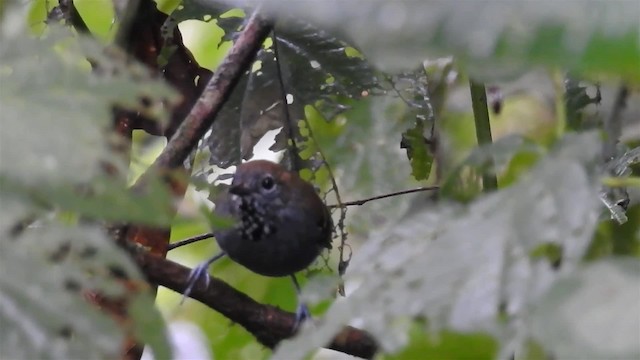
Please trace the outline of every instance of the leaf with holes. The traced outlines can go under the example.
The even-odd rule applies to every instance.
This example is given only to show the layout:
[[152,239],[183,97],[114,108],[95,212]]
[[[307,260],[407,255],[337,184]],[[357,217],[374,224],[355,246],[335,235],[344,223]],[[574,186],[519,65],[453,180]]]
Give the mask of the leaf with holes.
[[[5,234],[0,240],[0,290],[0,343],[4,356],[11,358],[113,358],[119,355],[123,339],[123,333],[114,320],[88,301],[86,296],[93,293],[112,298],[122,298],[135,303],[143,301],[146,307],[153,307],[153,301],[136,298],[143,295],[128,295],[124,283],[115,279],[111,274],[115,272],[134,281],[144,282],[128,256],[119,249],[95,227],[67,228],[51,225],[26,230],[18,236],[10,239]],[[170,350],[161,346],[167,340],[162,334],[150,342],[159,358],[170,358]],[[155,313],[153,322],[162,323],[160,315]]]
[[[338,39],[321,30],[300,23],[296,31],[275,28],[276,44],[261,50],[257,57],[252,70],[246,73],[239,83],[213,125],[211,135],[206,141],[211,151],[211,163],[224,167],[248,158],[252,155],[253,147],[267,131],[280,128],[286,128],[287,115],[284,108],[284,101],[293,127],[291,134],[281,133],[272,149],[275,151],[284,149],[287,143],[286,139],[291,135],[298,141],[305,139],[297,130],[298,121],[305,117],[304,108],[307,104],[316,106],[322,113],[325,118],[330,119],[346,109],[343,99],[353,99],[368,95],[378,87],[378,81],[373,70],[357,51]],[[280,62],[276,63],[276,47]]]

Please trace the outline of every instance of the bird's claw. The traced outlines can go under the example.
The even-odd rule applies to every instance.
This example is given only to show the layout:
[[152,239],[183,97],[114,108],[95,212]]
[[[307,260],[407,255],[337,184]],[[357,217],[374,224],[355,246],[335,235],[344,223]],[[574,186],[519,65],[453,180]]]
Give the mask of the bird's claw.
[[181,302],[181,305],[189,295],[200,278],[204,276],[205,286],[208,287],[210,283],[210,277],[207,271],[210,263],[202,263],[197,266],[193,269],[191,271],[188,278],[187,282],[187,286],[185,290]]
[[292,332],[296,332],[300,327],[304,321],[308,319],[312,319],[312,317],[309,311],[307,305],[301,302],[300,302],[297,307],[295,315],[295,321],[294,325],[293,330]]

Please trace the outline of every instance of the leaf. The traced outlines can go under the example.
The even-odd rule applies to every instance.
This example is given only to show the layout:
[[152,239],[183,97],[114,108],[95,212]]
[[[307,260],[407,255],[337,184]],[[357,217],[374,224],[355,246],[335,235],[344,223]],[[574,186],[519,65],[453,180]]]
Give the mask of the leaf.
[[[150,80],[146,72],[135,66],[125,67],[118,61],[103,54],[101,46],[86,39],[71,37],[69,32],[52,27],[44,40],[29,38],[16,13],[10,13],[0,25],[0,82],[0,106],[3,112],[0,136],[0,196],[3,205],[0,211],[0,283],[0,347],[4,356],[11,358],[113,358],[119,356],[127,326],[143,326],[141,321],[154,325],[156,335],[152,338],[142,331],[137,334],[151,343],[161,358],[171,358],[162,329],[163,325],[158,313],[150,313],[153,304],[149,297],[148,287],[129,257],[95,226],[84,225],[73,228],[66,228],[54,223],[55,217],[40,217],[43,211],[64,209],[78,212],[93,219],[125,220],[145,218],[168,223],[167,216],[161,216],[171,199],[150,186],[149,194],[133,194],[124,187],[125,180],[112,175],[107,181],[103,176],[105,166],[123,175],[127,172],[111,152],[108,141],[112,107],[117,106],[145,112],[143,101],[153,108],[164,101],[171,102],[171,92],[161,82]],[[147,313],[125,307],[133,322],[119,325],[87,299],[96,295],[145,306]],[[100,71],[90,73],[85,55],[95,61]],[[132,291],[124,286],[143,284],[141,291]],[[131,281],[126,283],[113,274],[121,275]]]
[[144,190],[136,192],[128,188],[121,182],[102,177],[96,178],[89,184],[83,187],[64,185],[54,185],[43,183],[33,186],[25,186],[0,175],[0,194],[5,193],[17,197],[24,203],[30,203],[35,207],[53,208],[68,211],[89,218],[110,221],[128,221],[142,224],[160,226],[172,224],[173,216],[171,195],[162,182],[156,180],[147,182]]
[[134,336],[146,345],[150,347],[153,352],[153,358],[159,360],[172,358],[172,350],[167,338],[167,334],[163,331],[166,327],[161,314],[154,305],[155,301],[153,296],[147,294],[136,297],[130,304],[128,309],[134,324]]
[[412,174],[416,180],[426,180],[430,173],[433,162],[433,157],[430,153],[429,148],[429,140],[425,137],[424,130],[424,124],[421,122],[417,122],[415,127],[404,132],[402,136],[402,144],[406,144],[407,156],[411,162]]
[[277,18],[282,18],[282,14],[307,20],[324,29],[331,30],[350,40],[373,64],[385,71],[397,71],[414,67],[424,59],[442,54],[453,54],[468,67],[473,77],[489,80],[519,73],[530,64],[560,67],[587,73],[619,76],[630,82],[640,82],[640,35],[637,30],[640,16],[640,5],[637,1],[557,2],[487,1],[459,3],[455,2],[383,1],[351,2],[322,0],[298,2],[276,0],[265,3],[262,10]]
[[306,328],[293,340],[282,343],[273,356],[277,359],[302,358],[311,350],[326,344],[342,326],[351,323],[368,331],[375,337],[383,351],[394,352],[407,343],[407,331],[413,318],[427,319],[430,331],[486,332],[493,335],[502,346],[520,347],[519,339],[526,339],[526,326],[512,327],[553,283],[557,275],[546,260],[530,261],[529,252],[542,244],[553,243],[563,248],[562,271],[573,272],[582,258],[592,236],[598,211],[597,188],[592,171],[587,166],[598,154],[596,134],[568,137],[564,145],[537,165],[530,174],[515,185],[479,199],[466,206],[443,204],[436,208],[428,207],[417,208],[387,231],[372,236],[355,253],[345,279],[347,286],[354,286],[352,293],[344,300],[333,304],[321,322],[314,329]]
[[[28,37],[14,29],[0,33],[0,61],[4,65],[0,75],[0,106],[2,110],[0,140],[0,173],[9,174],[16,180],[26,184],[34,185],[42,181],[61,182],[72,180],[76,183],[87,181],[101,172],[105,163],[121,167],[110,154],[104,133],[111,122],[113,106],[117,105],[145,113],[157,111],[163,100],[172,101],[174,95],[164,83],[150,79],[145,71],[135,66],[125,67],[119,62],[104,55],[98,44],[83,38],[75,40],[65,31],[52,26],[47,38],[41,40]],[[89,72],[85,56],[89,57],[100,64],[100,75]],[[150,108],[142,105],[142,98],[147,99]]]
[[[205,141],[211,152],[211,163],[225,168],[252,156],[254,146],[268,131],[287,127],[287,115],[283,106],[283,98],[287,97],[287,111],[293,128],[292,135],[301,143],[305,138],[298,132],[297,123],[305,117],[305,105],[316,106],[325,118],[329,119],[346,110],[342,99],[357,99],[370,93],[378,84],[374,71],[355,51],[342,41],[319,29],[300,22],[295,30],[277,27],[275,31],[276,44],[264,48],[258,54],[252,71],[248,71],[238,84],[214,123],[210,137]],[[271,150],[278,151],[286,148],[288,134],[281,133]],[[228,34],[236,30],[237,21],[219,23]],[[276,63],[276,45],[280,64]]]
[[[370,97],[356,102],[348,103],[352,108],[331,123],[327,123],[320,119],[316,119],[312,122],[315,138],[335,173],[339,173],[339,187],[343,201],[358,200],[402,190],[416,186],[416,181],[409,176],[413,170],[400,148],[403,133],[410,126],[415,125],[415,118],[408,120],[406,114],[411,111],[404,102],[392,96],[382,96],[374,98]],[[349,207],[349,232],[353,234],[373,233],[387,226],[395,226],[397,221],[404,217],[411,204],[408,200],[412,196],[399,196],[369,203],[364,207]],[[330,131],[339,126],[338,131]],[[325,130],[318,131],[322,126]]]
[[610,259],[591,264],[558,281],[541,300],[532,316],[532,331],[537,340],[557,358],[589,358],[630,359],[640,357],[640,328],[638,324],[638,314],[640,314],[640,297],[637,286],[640,282],[640,262],[632,259]]
[[112,277],[111,272],[115,271],[135,281],[143,281],[139,273],[127,255],[117,248],[97,228],[85,227],[73,229],[56,226],[45,226],[38,228],[30,228],[17,238],[9,238],[4,234],[0,240],[0,270],[4,276],[0,277],[0,346],[3,350],[3,355],[12,358],[112,358],[118,356],[123,338],[122,332],[113,320],[84,298],[87,292],[98,292],[106,296],[123,296],[126,291],[124,284]]
[[[486,173],[499,174],[505,172],[507,176],[514,177],[508,171],[512,171],[511,166],[527,166],[539,156],[543,154],[543,150],[536,144],[518,135],[511,135],[499,139],[492,143],[475,148],[462,162],[455,167],[447,177],[441,187],[441,194],[448,197],[452,197],[458,200],[469,200],[477,196],[479,190],[479,184],[476,180]],[[512,162],[515,160],[521,160],[519,165]]]
[[[400,147],[407,150],[407,156],[411,163],[412,174],[416,180],[426,180],[430,174],[433,161],[432,149],[434,145],[433,139],[435,128],[436,109],[441,110],[441,102],[446,91],[446,85],[438,75],[444,75],[437,69],[430,66],[428,72],[425,67],[412,72],[403,73],[388,78],[392,89],[403,102],[407,104],[409,110],[405,116],[407,119],[415,117],[415,126],[403,133]],[[432,106],[431,91],[436,94],[436,106]]]
[[409,360],[414,359],[491,359],[496,357],[497,347],[496,341],[486,334],[462,334],[445,331],[437,334],[431,334],[416,326],[411,329],[410,334],[411,338],[409,346],[396,354],[383,356],[380,358],[389,360],[394,359],[405,359]]
[[[585,116],[584,112],[586,107],[591,104],[600,104],[601,100],[601,95],[599,86],[596,87],[597,92],[593,97],[589,95],[587,86],[582,85],[579,80],[570,76],[565,79],[565,101],[567,124],[568,127],[573,130],[585,129]],[[594,127],[593,121],[591,121],[591,127]]]
[[[113,153],[109,137],[114,105],[142,112],[154,112],[161,103],[171,104],[174,95],[163,82],[151,79],[147,71],[136,65],[125,66],[115,58],[108,57],[97,43],[85,38],[74,39],[71,34],[55,27],[50,28],[46,39],[34,39],[16,31],[21,26],[16,24],[14,28],[1,32],[0,57],[3,67],[0,73],[0,106],[3,112],[0,122],[0,191],[22,196],[20,201],[43,208],[61,208],[94,218],[109,220],[130,220],[148,224],[165,225],[171,221],[169,191],[151,183],[145,193],[132,194],[124,185],[124,181],[113,175],[107,176],[103,169],[107,167],[124,176],[126,169],[119,156]],[[89,72],[86,55],[99,65],[93,73]],[[142,105],[143,97],[150,107]]]

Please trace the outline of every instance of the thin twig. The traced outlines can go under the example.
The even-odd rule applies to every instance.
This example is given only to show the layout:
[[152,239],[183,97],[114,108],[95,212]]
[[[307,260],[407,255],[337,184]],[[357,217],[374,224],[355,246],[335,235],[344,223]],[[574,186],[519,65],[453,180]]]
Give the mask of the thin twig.
[[[423,187],[395,192],[360,200],[342,203],[339,205],[337,204],[333,205],[329,205],[326,207],[330,209],[339,208],[345,208],[349,206],[359,206],[364,204],[370,201],[376,200],[407,194],[426,191],[437,190],[440,188],[437,185],[432,187]],[[166,250],[169,251],[190,244],[214,237],[213,233],[209,232],[179,241],[168,245]]]
[[176,248],[184,246],[193,243],[214,237],[214,233],[208,232],[210,233],[207,233],[196,236],[189,238],[173,243],[169,244],[167,247],[167,251],[170,251]]
[[423,187],[412,189],[404,190],[396,192],[386,194],[364,199],[348,202],[344,202],[340,204],[330,205],[326,206],[329,208],[336,208],[352,206],[360,206],[370,201],[382,199],[396,196],[401,195],[426,191],[437,190],[440,188],[437,186],[430,187]]

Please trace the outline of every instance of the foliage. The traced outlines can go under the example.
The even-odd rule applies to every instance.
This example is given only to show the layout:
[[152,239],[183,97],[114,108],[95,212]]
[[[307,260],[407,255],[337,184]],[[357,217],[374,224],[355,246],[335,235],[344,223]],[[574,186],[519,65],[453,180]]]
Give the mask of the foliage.
[[[524,67],[533,64],[560,66],[596,74],[620,75],[635,82],[640,81],[640,71],[637,66],[640,59],[640,43],[638,38],[637,25],[640,6],[636,1],[598,2],[546,2],[495,1],[467,2],[462,5],[452,2],[440,1],[435,3],[407,1],[388,3],[382,0],[345,4],[340,1],[309,1],[294,3],[284,0],[276,0],[265,3],[265,10],[273,14],[285,14],[306,19],[341,33],[360,48],[368,60],[386,70],[397,70],[409,68],[426,58],[434,56],[433,50],[450,54],[467,61],[471,72],[475,75],[490,79],[522,72]],[[377,26],[371,26],[372,18],[381,21]]]
[[[216,165],[226,167],[252,155],[256,144],[268,130],[283,128],[272,149],[287,148],[287,135],[294,134],[303,160],[318,160],[320,151],[331,169],[344,202],[424,185],[441,185],[439,193],[399,196],[348,208],[345,228],[353,257],[343,279],[347,296],[336,300],[324,277],[305,280],[304,298],[310,300],[316,321],[272,352],[257,345],[252,335],[194,300],[175,310],[179,295],[160,290],[157,306],[175,320],[176,314],[200,325],[216,358],[304,358],[327,343],[347,323],[370,332],[381,345],[381,358],[498,358],[533,359],[585,357],[638,358],[637,328],[640,242],[637,189],[631,188],[638,175],[638,86],[640,79],[639,5],[636,1],[600,2],[435,2],[370,0],[366,1],[266,1],[261,10],[279,19],[275,35],[265,44],[225,106],[195,158],[206,168],[200,178],[210,181],[218,175]],[[115,267],[135,283],[145,285],[132,261],[107,238],[98,224],[108,220],[171,227],[174,240],[210,230],[206,219],[172,218],[170,195],[159,181],[151,180],[143,193],[125,187],[128,171],[109,131],[115,106],[140,111],[161,122],[176,95],[140,65],[122,62],[116,50],[53,26],[33,25],[32,32],[45,34],[37,39],[25,34],[22,15],[0,4],[0,123],[0,259],[0,346],[7,357],[20,358],[116,357],[124,334],[120,326],[77,295],[88,292],[132,297],[111,274]],[[224,54],[244,20],[240,11],[228,12],[236,4],[250,14],[251,2],[220,1],[211,6],[197,1],[165,2],[161,6],[175,17],[166,24],[185,29],[184,19],[201,24],[214,33],[206,44],[191,51],[215,64]],[[255,299],[292,310],[296,301],[288,279],[263,278],[227,260],[216,263],[211,272]],[[156,358],[171,358],[162,322],[145,291],[129,299],[134,322],[130,330],[152,346]],[[494,143],[479,146],[475,137],[469,79],[486,81],[504,92],[498,112],[489,112]],[[86,3],[78,7],[93,33],[109,42],[112,11],[93,10]],[[194,264],[217,250],[212,241],[171,253],[173,260]],[[602,141],[610,141],[610,121],[619,121],[627,137],[614,154],[603,154]],[[612,90],[621,81],[630,88],[626,118],[611,104]],[[318,161],[304,161],[304,172],[323,190],[330,188],[328,170],[318,170]],[[489,174],[498,178],[498,190],[483,195],[480,178]],[[146,147],[146,136],[133,147],[134,166]],[[285,121],[283,102],[288,93],[290,122]],[[335,252],[318,261],[319,268],[325,260],[335,268]],[[187,212],[201,205],[186,198]],[[327,192],[327,203],[336,203],[335,193]],[[597,79],[597,97],[588,92]],[[31,10],[30,21],[44,12]]]
[[[0,31],[0,102],[2,125],[0,136],[0,196],[2,200],[1,246],[0,308],[2,355],[13,358],[46,358],[116,357],[124,334],[119,325],[87,301],[93,295],[124,299],[133,306],[129,309],[135,322],[129,325],[138,338],[147,342],[161,359],[171,357],[163,331],[163,321],[153,306],[150,290],[127,255],[108,239],[95,220],[134,220],[154,224],[166,224],[171,220],[165,211],[169,198],[164,190],[146,194],[134,194],[126,188],[123,179],[106,175],[103,169],[110,165],[115,171],[124,170],[106,135],[114,105],[134,109],[141,105],[136,99],[147,97],[150,104],[146,111],[151,110],[163,100],[171,101],[172,93],[167,87],[147,76],[145,70],[135,66],[127,67],[104,54],[99,45],[87,39],[72,37],[68,31],[52,27],[43,39],[26,36],[21,14],[12,9],[4,17]],[[130,293],[122,282],[113,277],[114,273],[140,285],[142,291]],[[89,72],[87,57],[103,67],[102,77]]]

